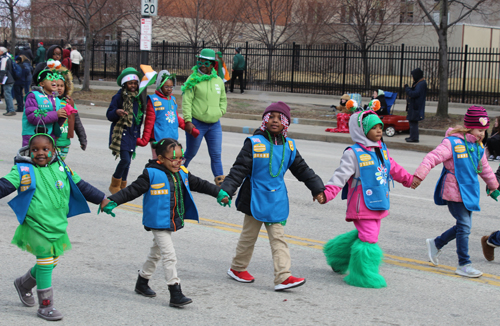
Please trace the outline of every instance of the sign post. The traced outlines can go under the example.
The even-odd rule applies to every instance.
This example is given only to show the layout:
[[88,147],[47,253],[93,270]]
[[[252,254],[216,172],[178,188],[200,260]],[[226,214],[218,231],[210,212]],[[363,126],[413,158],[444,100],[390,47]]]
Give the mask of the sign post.
[[[141,52],[140,59],[140,64],[148,65],[149,57],[149,51],[151,51],[152,35],[152,20],[151,16],[157,16],[158,8],[158,0],[141,0],[141,25],[140,48]],[[146,103],[147,90],[141,93],[141,99],[143,103]]]

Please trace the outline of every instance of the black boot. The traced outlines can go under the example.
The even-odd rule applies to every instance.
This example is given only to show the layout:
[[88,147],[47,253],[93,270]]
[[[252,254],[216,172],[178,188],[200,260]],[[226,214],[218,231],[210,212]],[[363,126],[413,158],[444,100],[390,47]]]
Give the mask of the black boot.
[[136,283],[135,292],[144,296],[149,297],[155,297],[156,295],[156,293],[148,286],[148,282],[149,280],[144,278],[139,275]]
[[179,307],[193,302],[192,301],[191,299],[184,296],[182,292],[180,284],[175,284],[173,285],[169,285],[168,288],[171,296],[169,305],[172,307]]

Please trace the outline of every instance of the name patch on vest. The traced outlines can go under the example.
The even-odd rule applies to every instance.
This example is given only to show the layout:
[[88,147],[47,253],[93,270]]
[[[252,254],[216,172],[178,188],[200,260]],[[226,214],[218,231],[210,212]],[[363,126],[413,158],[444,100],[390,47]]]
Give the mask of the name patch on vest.
[[155,111],[164,110],[166,109],[163,107],[155,107]]
[[20,191],[23,192],[27,190],[27,188],[28,190],[30,186],[29,185],[27,186],[22,186],[20,187]]
[[253,150],[256,152],[262,152],[266,150],[266,148],[265,144],[259,143],[260,144],[256,144],[253,146]]
[[161,183],[159,184],[155,184],[151,185],[151,188],[155,189],[159,189],[164,187],[165,185],[165,183]]
[[23,175],[21,179],[21,182],[20,183],[24,185],[30,185],[31,183],[31,177],[28,173],[27,175]]
[[292,152],[294,150],[294,146],[292,141],[288,141],[289,145],[289,146]]
[[364,167],[372,165],[374,165],[374,161],[370,161],[366,162],[363,162],[359,163],[360,167]]
[[168,189],[161,189],[159,190],[152,190],[150,191],[151,195],[164,195],[168,194]]
[[258,153],[254,154],[254,158],[269,158],[269,153],[257,154]]
[[454,151],[457,153],[463,153],[467,150],[466,149],[464,145],[457,145],[454,147]]
[[155,106],[161,106],[162,104],[159,100],[158,102],[155,98],[155,102],[152,104]]
[[389,160],[387,153],[386,149],[385,151],[384,149],[383,152],[385,160]]
[[359,159],[363,162],[369,161],[371,160],[371,156],[367,154],[361,154],[359,157]]
[[461,159],[462,158],[468,158],[468,154],[466,153],[462,154],[457,154],[457,158]]

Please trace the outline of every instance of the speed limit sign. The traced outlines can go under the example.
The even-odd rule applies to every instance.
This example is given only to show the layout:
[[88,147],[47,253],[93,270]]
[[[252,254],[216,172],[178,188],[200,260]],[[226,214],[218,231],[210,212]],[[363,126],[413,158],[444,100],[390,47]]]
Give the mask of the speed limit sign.
[[157,16],[158,10],[158,0],[142,0],[141,5],[141,15],[144,16]]

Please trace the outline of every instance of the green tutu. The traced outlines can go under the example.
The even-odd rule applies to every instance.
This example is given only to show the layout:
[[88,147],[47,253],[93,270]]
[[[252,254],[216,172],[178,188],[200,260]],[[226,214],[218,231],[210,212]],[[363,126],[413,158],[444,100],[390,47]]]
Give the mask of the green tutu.
[[71,250],[71,244],[68,236],[66,232],[58,239],[53,242],[50,241],[33,229],[25,222],[17,228],[11,243],[17,246],[22,250],[27,251],[36,256],[46,257],[51,256],[61,256],[66,251]]

